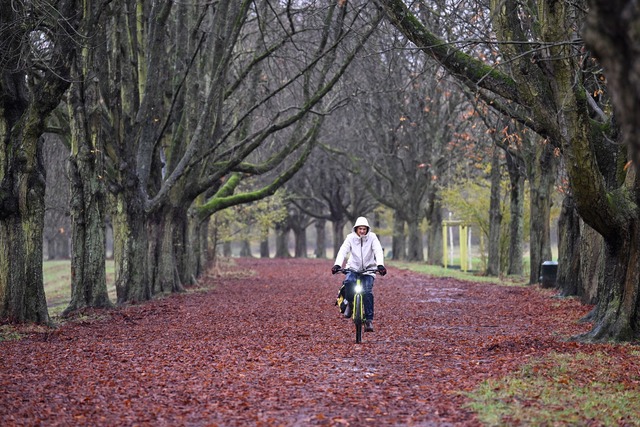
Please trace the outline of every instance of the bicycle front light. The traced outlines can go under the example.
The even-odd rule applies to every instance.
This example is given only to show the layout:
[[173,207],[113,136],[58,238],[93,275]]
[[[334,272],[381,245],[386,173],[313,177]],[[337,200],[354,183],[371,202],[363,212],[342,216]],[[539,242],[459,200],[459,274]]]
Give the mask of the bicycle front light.
[[363,288],[361,284],[357,284],[355,287],[355,292],[357,293],[361,293],[363,290]]

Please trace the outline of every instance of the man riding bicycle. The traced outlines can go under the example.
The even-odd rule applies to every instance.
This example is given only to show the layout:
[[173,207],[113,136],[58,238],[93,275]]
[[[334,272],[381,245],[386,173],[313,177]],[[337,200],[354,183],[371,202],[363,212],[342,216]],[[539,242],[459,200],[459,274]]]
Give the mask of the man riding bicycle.
[[[384,255],[379,239],[370,229],[369,223],[365,217],[358,217],[353,227],[353,232],[346,237],[336,257],[332,270],[332,274],[339,272],[345,259],[349,255],[346,268],[357,271],[363,271],[369,269],[376,268],[381,275],[386,275],[387,271],[384,265]],[[363,288],[363,298],[365,317],[365,332],[373,332],[374,302],[373,290],[374,272],[367,272],[360,277]],[[347,310],[350,310],[353,303],[354,288],[357,277],[355,273],[349,271],[344,282],[345,288],[345,297],[349,303]]]

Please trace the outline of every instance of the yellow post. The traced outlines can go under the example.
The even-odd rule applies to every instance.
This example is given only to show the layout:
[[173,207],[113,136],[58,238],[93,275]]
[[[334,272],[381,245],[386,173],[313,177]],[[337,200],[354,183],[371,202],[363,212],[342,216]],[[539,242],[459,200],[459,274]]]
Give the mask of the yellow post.
[[448,265],[448,243],[447,245],[448,236],[447,231],[448,233],[448,226],[446,222],[443,222],[442,229],[442,233],[443,239],[442,237],[443,247],[443,267],[446,269]]
[[461,271],[466,272],[468,268],[467,265],[468,261],[467,250],[467,225],[461,225],[459,229],[459,233],[460,235],[459,239],[460,245],[460,261]]

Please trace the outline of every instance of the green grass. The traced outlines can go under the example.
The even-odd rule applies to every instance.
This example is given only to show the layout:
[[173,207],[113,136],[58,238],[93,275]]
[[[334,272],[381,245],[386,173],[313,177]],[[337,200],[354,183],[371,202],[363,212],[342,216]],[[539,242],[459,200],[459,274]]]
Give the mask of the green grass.
[[636,425],[640,425],[640,395],[638,361],[629,361],[630,366],[635,368],[635,372],[626,371],[614,360],[603,353],[588,354],[580,353],[576,355],[552,353],[545,358],[524,366],[519,373],[500,379],[487,380],[471,392],[465,393],[471,402],[466,407],[477,413],[478,417],[485,425],[496,426],[521,425]]
[[[526,365],[518,372],[506,377],[487,380],[470,392],[463,393],[470,401],[465,407],[475,412],[482,423],[488,426],[532,425],[539,426],[579,426],[586,425],[609,426],[640,426],[640,350],[629,350],[623,366],[620,361],[602,352],[591,354],[584,353],[572,354],[551,353],[544,358]],[[482,276],[474,273],[417,263],[390,261],[390,266],[405,269],[436,277],[447,277],[476,282],[488,282],[503,285],[526,284],[529,277],[510,277],[502,278]]]
[[449,277],[461,280],[492,283],[511,286],[516,285],[526,285],[528,282],[528,277],[522,276],[491,277],[482,275],[477,272],[464,272],[459,270],[459,268],[444,268],[439,266],[429,265],[422,263],[412,262],[390,261],[388,265],[398,268],[412,271],[436,277]]
[[[43,263],[44,285],[46,298],[50,316],[58,316],[68,305],[71,298],[71,269],[69,260],[56,260],[54,261],[46,261]],[[114,281],[114,264],[113,260],[106,260],[107,288],[112,303],[116,300],[116,295]]]

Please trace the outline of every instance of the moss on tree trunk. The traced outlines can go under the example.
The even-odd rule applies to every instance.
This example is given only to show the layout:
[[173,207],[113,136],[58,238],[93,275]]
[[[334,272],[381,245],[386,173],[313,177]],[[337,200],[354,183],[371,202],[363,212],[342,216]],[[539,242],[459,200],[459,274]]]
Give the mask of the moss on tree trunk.
[[149,277],[153,284],[154,293],[168,293],[184,291],[184,285],[190,283],[190,278],[184,274],[188,271],[186,267],[187,251],[187,240],[188,234],[186,209],[167,206],[156,217],[157,221],[151,221],[150,230],[155,230],[149,233],[151,239],[150,246],[156,249],[149,254],[150,265],[155,273]]
[[18,112],[1,109],[2,114],[0,128],[1,150],[0,175],[0,317],[17,322],[33,322],[46,324],[50,322],[44,290],[42,266],[43,260],[43,235],[45,204],[45,174],[39,138],[43,128],[43,119],[35,109],[23,110],[21,119],[14,123],[9,117]]
[[122,191],[115,196],[114,209],[112,213],[112,218],[114,234],[114,248],[115,284],[118,304],[122,304],[149,300],[152,296],[152,290],[148,279],[147,262],[147,253],[148,237],[146,225],[146,217],[140,201],[134,193]]
[[[0,317],[20,322],[50,323],[44,290],[42,266],[43,258],[43,234],[45,203],[45,170],[43,165],[40,138],[45,130],[45,120],[58,105],[70,83],[69,68],[76,46],[73,40],[76,36],[75,20],[70,16],[77,16],[77,6],[74,0],[62,0],[56,3],[55,13],[44,13],[30,4],[3,2],[0,6],[0,27],[7,30],[3,37],[3,52],[21,52],[17,54],[4,55],[0,69],[0,166]],[[39,33],[46,29],[47,54],[34,59],[33,39],[34,29]]]
[[640,281],[640,240],[639,225],[637,220],[630,225],[628,238],[613,242],[605,241],[604,278],[600,283],[598,290],[598,303],[592,318],[594,325],[593,329],[580,338],[599,342],[606,341],[627,341],[637,339],[640,331],[640,322],[638,316],[639,305],[638,288]]
[[[98,89],[95,84],[80,79],[73,83],[70,90],[71,142],[71,152],[68,169],[71,191],[70,207],[72,226],[71,293],[71,300],[63,315],[67,315],[76,310],[88,307],[112,307],[107,291],[105,262],[106,254],[105,213],[105,200],[103,144],[104,132],[101,126],[100,115],[95,113],[99,102]],[[87,115],[86,110],[93,111],[92,117]]]

